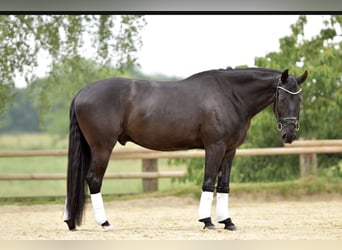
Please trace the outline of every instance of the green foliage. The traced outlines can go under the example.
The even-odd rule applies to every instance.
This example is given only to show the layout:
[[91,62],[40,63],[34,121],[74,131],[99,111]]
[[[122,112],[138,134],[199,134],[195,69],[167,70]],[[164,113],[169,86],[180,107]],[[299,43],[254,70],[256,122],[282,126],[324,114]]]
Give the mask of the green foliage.
[[[1,84],[0,82],[0,116],[5,112],[7,107],[6,104],[13,101],[15,97],[14,83],[13,82],[9,84]],[[0,120],[0,127],[3,125]]]
[[0,129],[0,133],[7,133],[16,132],[14,133],[23,132],[30,132],[30,133],[39,131],[39,120],[38,115],[34,108],[28,89],[16,89],[16,93],[15,100],[12,105],[8,108],[8,112],[4,113],[1,119],[3,121],[1,125],[2,125]]
[[[330,178],[342,178],[342,162],[341,157],[332,157],[327,155],[327,156],[319,158],[318,160],[320,166],[325,166],[325,168],[320,168],[319,171],[321,172],[320,175],[326,176]],[[323,161],[325,163],[320,163]],[[328,160],[328,163],[325,162]]]
[[24,76],[28,84],[35,78],[34,71],[38,63],[38,56],[44,52],[52,61],[52,68],[56,65],[60,65],[67,58],[82,58],[84,53],[84,44],[89,41],[98,53],[94,56],[94,60],[103,65],[110,65],[116,68],[123,69],[136,63],[137,52],[142,43],[139,33],[146,23],[143,17],[138,15],[65,15],[2,15],[0,18],[0,52],[1,56],[0,63],[0,99],[0,112],[4,111],[6,105],[11,99],[7,92],[14,88],[14,79],[18,76]]
[[196,185],[200,185],[202,182],[202,180],[204,172],[204,167],[203,169],[204,163],[204,159],[200,158],[189,159],[185,158],[174,158],[176,159],[172,159],[168,160],[168,164],[171,165],[175,166],[184,165],[187,167],[187,176],[183,177],[184,178],[175,179],[175,181],[178,181],[184,183],[188,182],[192,182],[196,184]]

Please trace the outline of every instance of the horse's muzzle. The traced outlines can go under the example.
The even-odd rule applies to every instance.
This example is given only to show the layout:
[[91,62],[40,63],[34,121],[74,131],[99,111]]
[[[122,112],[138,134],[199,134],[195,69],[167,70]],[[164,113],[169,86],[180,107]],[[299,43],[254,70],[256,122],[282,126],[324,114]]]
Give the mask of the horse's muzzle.
[[295,129],[283,129],[281,133],[281,137],[284,143],[288,143],[291,144],[296,138],[296,134]]

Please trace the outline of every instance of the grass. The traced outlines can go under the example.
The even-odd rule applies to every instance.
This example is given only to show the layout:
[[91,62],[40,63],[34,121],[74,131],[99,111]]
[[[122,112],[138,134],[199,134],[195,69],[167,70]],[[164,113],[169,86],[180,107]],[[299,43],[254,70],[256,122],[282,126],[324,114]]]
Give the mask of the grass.
[[[309,178],[292,181],[268,183],[231,183],[231,196],[237,198],[248,200],[248,199],[263,201],[280,200],[299,200],[310,197],[331,197],[331,195],[342,198],[342,184],[340,180],[332,180],[324,178],[310,177]],[[192,196],[196,199],[200,200],[201,191],[200,186],[190,183],[180,184],[176,182],[167,188],[163,188],[156,192],[146,193],[139,192],[123,194],[104,193],[103,197],[105,201],[125,200],[147,198],[155,198],[169,196],[187,197]],[[31,196],[17,197],[0,197],[0,205],[16,204],[19,205],[46,204],[63,204],[65,199],[64,194],[60,196],[50,196],[52,195],[32,197]]]
[[42,134],[0,134],[0,150],[28,150],[51,149],[66,149],[68,145],[68,138],[62,138],[58,135]]
[[331,194],[342,194],[342,183],[339,179],[325,178],[321,178],[314,176],[308,176],[308,177],[296,180],[280,182],[262,183],[233,183],[232,190],[236,196],[242,196],[248,194],[255,198],[261,196],[266,199],[277,196],[286,199],[301,199],[302,197],[309,196]]

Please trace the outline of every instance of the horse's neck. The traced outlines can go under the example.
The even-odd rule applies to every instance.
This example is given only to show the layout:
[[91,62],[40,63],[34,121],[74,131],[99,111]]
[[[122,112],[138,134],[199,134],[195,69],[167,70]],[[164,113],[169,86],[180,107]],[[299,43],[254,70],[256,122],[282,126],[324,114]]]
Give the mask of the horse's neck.
[[251,116],[252,117],[259,113],[273,102],[275,97],[276,89],[275,85],[274,80],[267,80],[260,84],[260,82],[256,83],[255,86],[251,87],[249,93],[250,97],[247,101],[247,104],[249,112]]
[[248,113],[249,117],[251,118],[260,112],[268,106],[273,102],[276,90],[276,77],[271,77],[268,79],[252,80],[244,82],[242,87],[236,88],[236,90],[238,93],[239,97],[243,100],[243,104],[245,109]]

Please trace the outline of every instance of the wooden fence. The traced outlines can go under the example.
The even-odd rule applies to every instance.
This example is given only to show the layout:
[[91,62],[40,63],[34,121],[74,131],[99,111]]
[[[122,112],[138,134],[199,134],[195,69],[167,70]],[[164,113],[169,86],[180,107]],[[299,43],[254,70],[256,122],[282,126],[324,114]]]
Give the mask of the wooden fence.
[[[331,153],[341,153],[338,148],[342,147],[342,140],[298,140],[296,141],[295,141],[291,144],[285,144],[286,149],[287,148],[297,148],[304,147],[310,149],[319,148],[317,147],[324,148],[327,150],[331,149]],[[309,153],[311,152],[302,152],[300,155],[300,173],[302,177],[307,175],[314,174],[317,172],[317,154],[315,152]],[[336,148],[336,152],[332,152],[335,150]]]
[[[168,159],[175,158],[204,158],[204,150],[170,151],[166,152],[150,150],[142,148],[137,148],[133,149],[118,149],[114,150],[111,156],[111,160],[126,159],[142,159],[142,172],[136,173],[106,173],[105,178],[143,178],[143,191],[154,191],[158,189],[158,178],[176,178],[183,177],[187,174],[183,171],[177,171],[159,172],[157,160],[164,158]],[[236,156],[286,155],[293,154],[300,154],[300,167],[302,176],[314,173],[317,167],[316,154],[342,153],[342,140],[298,140],[284,147],[276,148],[265,148],[243,149],[237,149]],[[67,157],[67,150],[39,150],[28,151],[4,151],[0,152],[0,157],[47,157],[56,156]],[[0,180],[62,180],[66,178],[66,174],[50,174],[36,173],[34,174],[0,174]]]

